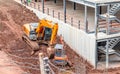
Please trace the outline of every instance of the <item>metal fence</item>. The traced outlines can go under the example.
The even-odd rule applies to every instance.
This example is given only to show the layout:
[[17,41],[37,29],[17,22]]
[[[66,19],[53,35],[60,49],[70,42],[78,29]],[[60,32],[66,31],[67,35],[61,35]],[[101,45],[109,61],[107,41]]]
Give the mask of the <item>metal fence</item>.
[[[70,25],[82,30],[85,30],[84,23],[85,25],[84,20],[80,20],[71,16],[68,14],[66,14],[66,23],[69,24],[70,24]],[[64,21],[64,13],[61,11],[55,10],[48,7],[44,7],[44,14],[46,14],[53,17],[54,18],[58,19],[59,20]],[[27,5],[38,10],[42,12],[43,12],[43,11],[42,7],[41,2],[35,2],[33,1],[31,2]]]

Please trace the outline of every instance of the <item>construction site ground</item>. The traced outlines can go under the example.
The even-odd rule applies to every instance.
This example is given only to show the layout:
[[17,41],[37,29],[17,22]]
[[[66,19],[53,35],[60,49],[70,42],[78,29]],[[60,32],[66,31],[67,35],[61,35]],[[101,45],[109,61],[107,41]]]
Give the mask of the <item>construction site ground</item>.
[[[44,46],[40,46],[41,50],[34,55],[31,56],[31,50],[29,46],[24,42],[23,42],[21,38],[23,33],[22,30],[22,25],[26,23],[34,22],[38,22],[39,20],[35,14],[31,11],[29,10],[25,7],[17,3],[13,0],[0,0],[0,74],[40,74],[39,66],[38,53],[41,52],[46,52],[46,47]],[[66,43],[65,45],[66,53],[69,58],[68,58],[71,62],[73,66],[69,69],[76,74],[101,74],[105,73],[104,70],[94,70],[94,68],[85,60],[81,57],[76,54]],[[120,69],[118,68],[114,68],[116,69],[109,69],[108,72],[109,70],[108,74],[120,74]],[[55,73],[57,74],[57,72]]]

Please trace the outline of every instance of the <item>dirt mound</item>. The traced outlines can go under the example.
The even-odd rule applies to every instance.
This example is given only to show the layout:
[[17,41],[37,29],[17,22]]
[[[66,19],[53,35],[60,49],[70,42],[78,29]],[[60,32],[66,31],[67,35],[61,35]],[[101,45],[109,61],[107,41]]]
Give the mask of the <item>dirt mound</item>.
[[8,19],[6,17],[8,16],[4,15],[0,10],[0,21],[2,19],[4,21],[8,21]]
[[[22,25],[26,23],[33,22],[38,22],[39,20],[32,11],[29,10],[13,1],[9,0],[5,0],[9,2],[2,1],[0,0],[0,8],[1,6],[0,11],[0,48],[1,50],[6,52],[9,56],[10,57],[14,60],[15,63],[19,65],[22,69],[29,73],[35,74],[39,74],[40,73],[39,70],[35,70],[33,69],[38,69],[39,64],[38,63],[38,59],[37,60],[31,59],[27,59],[29,58],[39,58],[36,55],[32,56],[29,54],[31,53],[30,48],[25,44],[27,43],[23,42],[21,38],[23,33],[21,27],[22,29]],[[26,68],[24,67],[29,66]],[[27,57],[25,58],[22,57]],[[18,57],[19,55],[19,59]],[[37,64],[38,66],[36,66]],[[30,64],[31,63],[33,64]],[[37,68],[34,68],[35,67]]]
[[15,21],[16,24],[21,25],[26,24],[24,23],[37,22],[39,21],[35,14],[31,11],[27,9],[24,7],[20,8],[22,9],[16,10],[12,10],[8,11],[11,15],[12,16],[14,21]]
[[7,29],[9,29],[4,22],[0,22],[0,31],[1,33],[5,31]]

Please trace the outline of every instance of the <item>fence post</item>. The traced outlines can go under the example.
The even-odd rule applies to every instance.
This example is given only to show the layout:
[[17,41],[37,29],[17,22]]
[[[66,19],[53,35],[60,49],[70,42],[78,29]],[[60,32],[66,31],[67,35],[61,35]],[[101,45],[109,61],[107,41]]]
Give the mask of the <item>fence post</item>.
[[73,18],[71,18],[71,24],[73,27]]
[[49,16],[49,8],[47,8],[47,13]]
[[54,16],[54,10],[52,11],[53,13],[53,18]]
[[58,12],[58,18],[60,21],[60,12]]
[[86,32],[87,34],[89,30],[88,29],[88,19],[86,22]]
[[44,0],[41,0],[42,2],[41,1],[42,5],[42,11],[44,14]]
[[30,1],[30,3],[30,8],[32,5]]
[[78,29],[80,29],[80,19],[78,22]]
[[63,4],[64,12],[64,21],[66,24],[66,0],[63,0]]
[[34,4],[34,8],[36,8],[35,5],[35,1]]
[[40,5],[38,3],[38,10],[40,10]]
[[43,57],[43,53],[39,53],[39,58],[40,66],[40,70],[41,74],[45,74],[44,65]]
[[22,0],[21,0],[21,4],[22,2]]
[[88,74],[87,69],[87,68],[88,67],[84,66],[85,67],[84,71],[85,69],[85,74]]

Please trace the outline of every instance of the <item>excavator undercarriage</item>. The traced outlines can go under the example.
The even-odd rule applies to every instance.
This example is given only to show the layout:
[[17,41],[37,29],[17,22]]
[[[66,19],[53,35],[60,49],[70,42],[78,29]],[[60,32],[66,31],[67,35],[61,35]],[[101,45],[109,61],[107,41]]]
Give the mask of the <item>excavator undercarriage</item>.
[[22,36],[22,40],[26,42],[34,52],[34,50],[39,50],[39,46],[37,42],[38,41],[31,41],[25,34]]

